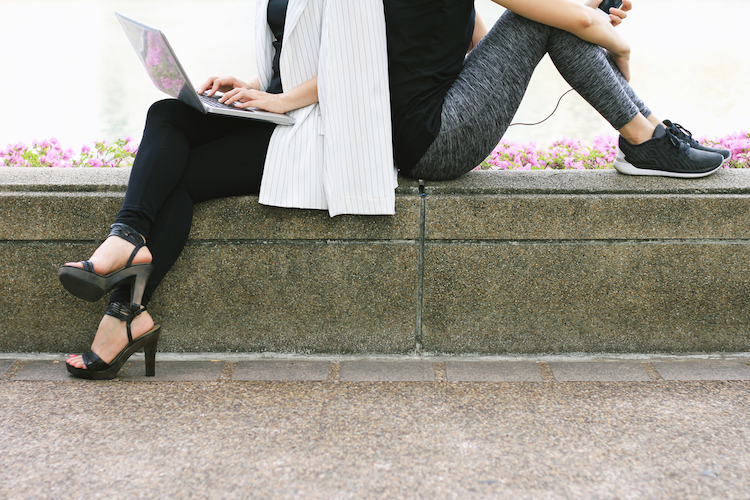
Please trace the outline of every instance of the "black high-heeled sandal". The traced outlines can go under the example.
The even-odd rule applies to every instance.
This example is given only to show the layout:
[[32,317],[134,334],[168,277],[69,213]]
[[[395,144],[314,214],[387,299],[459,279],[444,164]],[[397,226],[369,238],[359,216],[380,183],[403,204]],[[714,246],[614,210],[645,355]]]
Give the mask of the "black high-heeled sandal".
[[139,233],[130,226],[120,223],[116,223],[111,226],[110,236],[116,236],[136,245],[125,267],[106,275],[101,275],[95,272],[93,265],[89,260],[82,261],[83,268],[68,265],[64,265],[59,268],[58,274],[61,284],[73,295],[88,301],[98,301],[104,294],[121,284],[131,282],[131,302],[140,305],[147,281],[153,269],[153,264],[149,263],[139,264],[131,264],[140,249],[145,246],[145,242]]
[[78,368],[66,363],[67,369],[74,377],[96,380],[108,380],[115,377],[123,365],[133,353],[143,348],[145,353],[145,360],[146,376],[155,376],[155,357],[157,344],[161,328],[157,324],[148,332],[134,340],[132,336],[131,325],[134,319],[147,309],[143,306],[137,304],[117,302],[110,305],[104,314],[112,316],[126,323],[127,334],[129,343],[115,358],[112,362],[106,363],[97,355],[92,350],[82,355],[86,368]]

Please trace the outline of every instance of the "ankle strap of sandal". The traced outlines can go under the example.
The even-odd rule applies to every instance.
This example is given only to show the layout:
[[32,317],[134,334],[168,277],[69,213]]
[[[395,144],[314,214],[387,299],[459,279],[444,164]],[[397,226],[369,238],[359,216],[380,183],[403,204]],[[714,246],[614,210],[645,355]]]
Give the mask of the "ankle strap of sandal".
[[137,316],[146,311],[146,307],[139,304],[122,302],[114,302],[109,304],[105,314],[116,318],[126,323],[127,334],[129,343],[133,342],[131,327],[131,323]]
[[127,268],[131,265],[139,249],[145,246],[145,242],[140,233],[130,226],[123,223],[115,223],[110,226],[110,236],[117,236],[135,245],[135,247],[126,265]]

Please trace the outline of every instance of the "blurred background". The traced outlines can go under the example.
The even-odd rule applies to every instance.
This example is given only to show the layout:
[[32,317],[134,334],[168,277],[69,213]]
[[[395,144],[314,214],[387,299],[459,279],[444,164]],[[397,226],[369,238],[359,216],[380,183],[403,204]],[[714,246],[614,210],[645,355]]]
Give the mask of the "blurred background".
[[[0,145],[57,137],[65,147],[77,148],[98,139],[112,140],[130,135],[139,141],[148,105],[164,96],[152,85],[115,18],[114,10],[164,30],[195,86],[211,75],[232,74],[246,79],[254,74],[254,0],[215,0],[211,2],[192,0],[0,0],[0,76],[6,98],[0,111]],[[750,63],[748,58],[746,25],[750,15],[750,1],[740,0],[636,0],[629,17],[620,29],[632,44],[633,87],[658,116],[674,120],[701,136],[715,137],[750,128]],[[614,134],[608,124],[575,93],[567,94],[555,115],[542,125],[510,127],[506,139],[535,142],[542,147],[565,136],[589,141],[600,134]],[[536,72],[515,121],[537,122],[551,113],[561,95],[569,88],[546,57]],[[477,8],[490,26],[504,10],[489,0],[476,0]]]

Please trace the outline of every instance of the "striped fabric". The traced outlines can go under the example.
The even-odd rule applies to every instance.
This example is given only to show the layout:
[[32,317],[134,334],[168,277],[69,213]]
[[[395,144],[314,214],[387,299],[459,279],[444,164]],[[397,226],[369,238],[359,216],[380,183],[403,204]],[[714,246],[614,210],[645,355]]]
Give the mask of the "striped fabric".
[[[391,215],[395,213],[396,170],[393,162],[384,14],[382,0],[289,0],[280,66],[283,89],[293,88],[318,75],[318,90],[320,103],[289,112],[296,120],[294,126],[277,126],[270,143],[260,193],[260,202],[267,205],[328,210],[331,217],[342,214]],[[256,22],[257,65],[262,88],[270,83],[273,37],[266,21],[267,0],[258,0]]]

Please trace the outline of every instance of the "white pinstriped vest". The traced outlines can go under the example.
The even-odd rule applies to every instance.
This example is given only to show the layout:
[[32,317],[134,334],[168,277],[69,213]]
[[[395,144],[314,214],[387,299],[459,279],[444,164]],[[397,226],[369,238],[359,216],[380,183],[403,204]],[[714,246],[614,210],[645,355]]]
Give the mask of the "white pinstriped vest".
[[[343,214],[391,215],[395,213],[396,172],[393,157],[384,10],[382,0],[289,0],[280,65],[283,89],[291,89],[318,75],[319,103],[289,112],[297,120],[294,126],[277,126],[270,142],[260,192],[260,203],[274,206],[328,210],[331,217]],[[256,43],[257,65],[262,90],[267,87],[272,75],[273,37],[267,22],[267,0],[258,0],[256,14]]]

